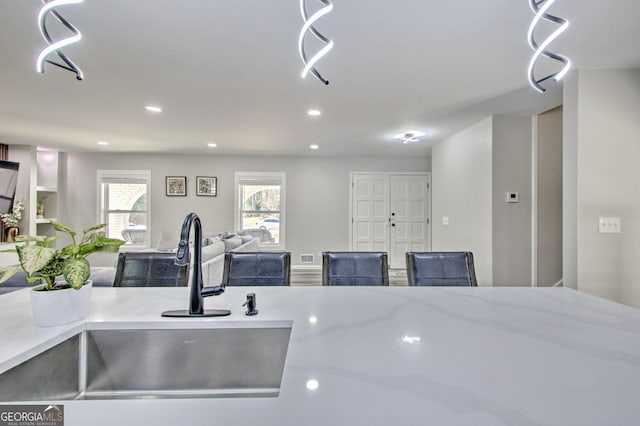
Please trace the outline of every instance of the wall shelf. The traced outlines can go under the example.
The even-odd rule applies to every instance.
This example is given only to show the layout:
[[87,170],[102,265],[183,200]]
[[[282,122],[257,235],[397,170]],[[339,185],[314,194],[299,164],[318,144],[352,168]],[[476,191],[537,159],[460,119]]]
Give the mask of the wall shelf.
[[57,219],[56,218],[36,218],[35,221],[36,224],[50,224],[53,219],[53,221],[57,221]]
[[37,192],[50,193],[55,193],[57,192],[57,188],[55,187],[37,186],[36,189]]

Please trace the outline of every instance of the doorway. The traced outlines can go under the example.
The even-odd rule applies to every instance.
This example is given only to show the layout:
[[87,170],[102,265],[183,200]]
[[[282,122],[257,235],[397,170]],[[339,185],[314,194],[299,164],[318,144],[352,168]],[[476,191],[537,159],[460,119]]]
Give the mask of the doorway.
[[386,251],[389,255],[390,268],[396,269],[405,268],[405,253],[409,251],[430,251],[431,232],[430,221],[430,173],[351,173],[351,249],[355,251]]

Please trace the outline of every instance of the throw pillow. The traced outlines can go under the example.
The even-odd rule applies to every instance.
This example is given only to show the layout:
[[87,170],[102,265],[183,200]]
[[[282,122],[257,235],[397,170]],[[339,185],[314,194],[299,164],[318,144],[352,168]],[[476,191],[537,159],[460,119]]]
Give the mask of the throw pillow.
[[226,251],[230,251],[242,245],[242,241],[240,237],[233,237],[224,240],[225,250]]

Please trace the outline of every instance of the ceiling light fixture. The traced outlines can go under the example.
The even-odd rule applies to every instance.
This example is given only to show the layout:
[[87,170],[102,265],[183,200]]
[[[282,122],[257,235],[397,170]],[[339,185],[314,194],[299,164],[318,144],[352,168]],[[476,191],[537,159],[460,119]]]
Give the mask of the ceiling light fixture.
[[161,108],[157,106],[148,105],[144,107],[147,111],[151,112],[158,113],[162,112],[162,108]]
[[[530,85],[536,90],[542,94],[546,89],[539,84],[551,78],[558,82],[564,77],[571,67],[571,61],[565,56],[551,52],[545,49],[568,28],[569,24],[568,20],[551,15],[547,13],[548,9],[554,4],[556,0],[529,0],[531,9],[535,14],[528,31],[528,39],[530,47],[535,51],[530,61],[528,69],[528,77]],[[556,72],[539,79],[535,77],[535,68],[541,56],[543,56],[563,64],[563,68]],[[535,41],[534,34],[536,28],[542,19],[560,25],[555,31],[553,31],[540,45]]]
[[307,111],[307,114],[310,116],[316,117],[321,115],[321,111],[316,109],[311,109]]
[[393,134],[393,138],[396,139],[401,140],[403,144],[418,142],[420,141],[419,137],[425,136],[425,132],[420,131],[416,130],[408,130],[394,135]]
[[315,150],[319,149],[319,145],[315,144],[313,144],[309,146],[310,149]]
[[208,143],[207,146],[211,148],[216,148],[217,146],[217,144],[215,143]]
[[97,141],[97,144],[100,145],[104,146],[109,145],[109,142],[105,141]]
[[[298,50],[304,64],[304,68],[301,74],[301,78],[306,78],[307,74],[310,72],[318,79],[326,85],[330,82],[322,77],[315,67],[315,63],[328,53],[333,47],[334,43],[318,31],[313,24],[322,17],[330,12],[333,8],[332,3],[328,0],[319,0],[325,7],[321,8],[310,17],[308,15],[306,5],[306,0],[300,0],[300,8],[302,16],[304,20],[304,24],[301,29],[298,42]],[[308,59],[305,50],[305,37],[310,32],[326,46],[321,49],[310,59]]]
[[[75,73],[77,80],[83,80],[83,72],[63,53],[61,49],[69,45],[80,41],[82,36],[79,30],[61,16],[54,8],[66,5],[82,3],[85,0],[56,0],[52,1],[42,0],[43,4],[38,16],[38,23],[40,31],[48,46],[40,52],[36,60],[36,71],[40,73],[44,73],[44,63],[46,62]],[[46,19],[50,13],[62,24],[73,33],[73,35],[57,42],[53,42],[46,25]],[[58,63],[46,58],[54,51],[64,64]]]

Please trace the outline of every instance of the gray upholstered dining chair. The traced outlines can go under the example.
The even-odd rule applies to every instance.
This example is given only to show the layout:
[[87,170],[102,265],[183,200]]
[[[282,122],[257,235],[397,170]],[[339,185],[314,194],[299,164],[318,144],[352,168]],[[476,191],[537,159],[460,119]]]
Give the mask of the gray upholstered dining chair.
[[409,286],[477,286],[474,266],[473,255],[471,252],[406,252],[407,276]]
[[290,252],[226,252],[225,254],[222,284],[225,286],[290,286]]
[[175,265],[176,254],[167,252],[119,252],[115,277],[113,287],[166,287],[187,286],[188,282],[188,265],[182,266]]
[[386,252],[323,252],[322,282],[325,286],[329,285],[333,286],[340,285],[371,286],[389,286],[388,269],[388,256]]

